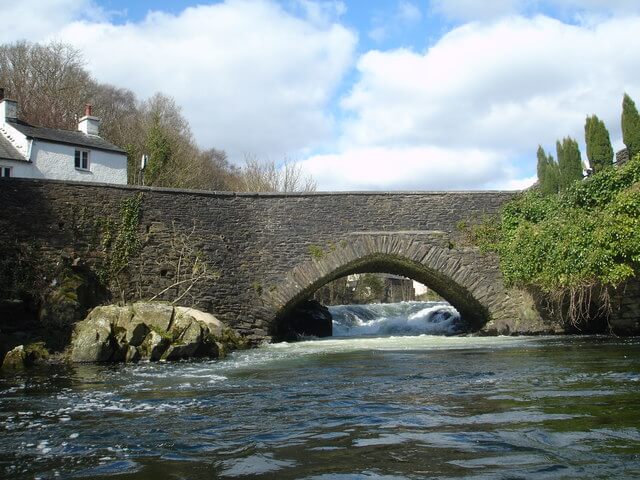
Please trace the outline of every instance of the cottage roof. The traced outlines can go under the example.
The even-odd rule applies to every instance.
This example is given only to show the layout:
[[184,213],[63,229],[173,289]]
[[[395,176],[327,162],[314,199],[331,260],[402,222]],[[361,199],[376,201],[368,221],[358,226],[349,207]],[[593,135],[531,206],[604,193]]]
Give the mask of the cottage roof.
[[23,161],[27,161],[12,144],[9,140],[4,137],[4,135],[0,134],[0,160],[8,160]]
[[126,154],[124,150],[98,136],[86,134],[82,132],[33,126],[21,120],[8,121],[14,128],[29,138],[44,140],[50,142],[84,147],[93,149]]

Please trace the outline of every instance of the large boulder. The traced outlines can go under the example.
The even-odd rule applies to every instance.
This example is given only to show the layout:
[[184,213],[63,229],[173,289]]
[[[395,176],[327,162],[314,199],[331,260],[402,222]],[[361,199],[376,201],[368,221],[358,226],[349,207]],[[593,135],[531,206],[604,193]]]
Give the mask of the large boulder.
[[19,345],[8,352],[5,356],[1,365],[2,369],[9,370],[19,370],[25,367],[26,354],[23,345]]
[[74,327],[71,340],[70,357],[71,361],[76,362],[105,362],[111,360],[114,352],[113,332],[114,320],[118,316],[116,309],[121,307],[98,307],[92,310],[86,319],[77,323]]
[[76,324],[69,349],[71,361],[82,362],[127,362],[143,360],[173,360],[197,357],[217,358],[223,356],[227,352],[244,346],[242,339],[229,328],[210,314],[186,307],[174,307],[168,304],[139,302],[129,306],[107,306],[95,308],[86,319]]

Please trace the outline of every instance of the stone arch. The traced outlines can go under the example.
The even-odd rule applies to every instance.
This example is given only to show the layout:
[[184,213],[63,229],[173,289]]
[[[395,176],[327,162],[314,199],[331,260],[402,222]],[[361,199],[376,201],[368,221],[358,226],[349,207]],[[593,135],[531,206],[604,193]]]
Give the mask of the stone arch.
[[452,304],[475,330],[480,330],[490,323],[502,319],[513,319],[518,315],[517,308],[504,287],[495,257],[482,254],[475,248],[454,245],[445,232],[404,232],[394,234],[382,233],[352,234],[321,255],[316,252],[315,258],[302,262],[287,273],[283,281],[278,285],[271,288],[268,294],[268,302],[274,314],[269,327],[272,332],[279,320],[298,303],[305,299],[326,283],[351,273],[383,272],[406,276],[427,285]]

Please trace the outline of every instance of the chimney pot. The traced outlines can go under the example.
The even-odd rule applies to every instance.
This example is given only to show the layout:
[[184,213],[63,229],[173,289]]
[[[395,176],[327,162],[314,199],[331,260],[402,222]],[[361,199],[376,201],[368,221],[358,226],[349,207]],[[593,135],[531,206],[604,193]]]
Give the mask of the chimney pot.
[[85,116],[92,116],[92,105],[88,104],[86,104],[85,107]]

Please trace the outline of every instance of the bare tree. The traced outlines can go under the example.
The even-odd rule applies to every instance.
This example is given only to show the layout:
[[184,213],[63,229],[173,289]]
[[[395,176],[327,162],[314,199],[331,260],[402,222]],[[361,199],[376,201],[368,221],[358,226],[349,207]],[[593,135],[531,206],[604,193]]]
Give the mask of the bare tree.
[[89,100],[95,90],[96,85],[84,67],[84,62],[80,51],[68,45],[55,42],[44,45],[22,42],[0,46],[0,83],[7,91],[7,95],[18,101],[20,117],[30,123],[57,128],[75,129],[77,125],[77,114],[82,112],[84,104]]
[[245,155],[245,164],[240,173],[240,181],[237,189],[242,191],[265,192],[310,192],[316,190],[316,182],[311,176],[305,175],[300,165],[287,159],[280,166],[273,160],[264,161],[259,159],[253,155]]

